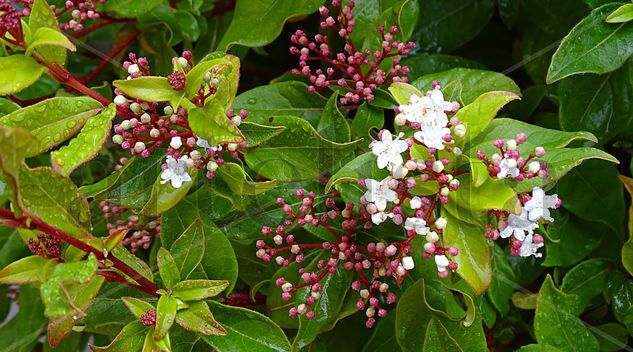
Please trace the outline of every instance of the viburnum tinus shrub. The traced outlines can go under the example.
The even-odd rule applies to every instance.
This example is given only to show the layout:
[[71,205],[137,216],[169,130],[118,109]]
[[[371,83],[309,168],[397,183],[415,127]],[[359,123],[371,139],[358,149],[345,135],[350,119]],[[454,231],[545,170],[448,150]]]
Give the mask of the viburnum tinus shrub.
[[[0,60],[0,285],[0,343],[8,351],[202,351],[383,350],[406,351],[625,351],[633,328],[633,250],[626,240],[624,186],[633,193],[630,171],[613,165],[630,159],[631,118],[629,69],[631,5],[562,2],[424,1],[257,0],[219,1],[108,0],[90,1],[0,0],[0,37],[5,51]],[[504,71],[519,82],[483,67],[501,68],[516,62]],[[553,55],[545,49],[569,33]],[[493,57],[481,56],[482,48],[492,48]]]

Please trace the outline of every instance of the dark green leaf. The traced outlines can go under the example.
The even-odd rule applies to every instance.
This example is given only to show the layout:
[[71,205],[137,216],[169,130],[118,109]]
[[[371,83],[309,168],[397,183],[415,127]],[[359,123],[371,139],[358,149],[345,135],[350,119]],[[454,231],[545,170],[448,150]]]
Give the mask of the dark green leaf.
[[256,195],[274,188],[278,185],[275,180],[260,182],[256,182],[249,180],[249,177],[241,166],[235,163],[226,163],[217,169],[218,174],[235,194],[240,195]]
[[506,258],[506,254],[504,252],[499,246],[495,246],[493,251],[492,272],[492,280],[488,295],[492,304],[500,312],[502,316],[508,314],[510,307],[509,303],[513,293],[519,286],[515,281],[515,275]]
[[592,298],[601,294],[605,287],[608,273],[610,269],[608,261],[597,258],[593,258],[579,264],[570,270],[564,277],[561,287],[561,291],[565,293],[577,295],[581,300],[583,306],[586,306]]
[[338,94],[333,94],[328,101],[319,119],[319,122],[317,128],[317,132],[326,139],[339,143],[351,142],[351,135],[350,128],[345,118],[338,108]]
[[114,13],[119,17],[134,17],[139,16],[150,11],[154,8],[160,4],[166,2],[163,0],[111,0],[106,3],[105,9]]
[[36,345],[46,321],[43,313],[44,309],[39,297],[38,290],[32,286],[26,285],[20,286],[18,303],[20,308],[18,314],[0,328],[0,343],[4,351],[19,352],[31,352]]
[[372,130],[378,130],[382,128],[384,124],[384,112],[380,109],[374,107],[364,102],[356,111],[351,126],[351,132],[353,140],[361,139],[365,142],[368,142],[372,140],[371,133]]
[[204,242],[204,229],[202,221],[198,219],[185,229],[178,239],[173,243],[170,250],[176,264],[179,268],[181,279],[187,279],[196,266],[199,265],[204,255],[204,246],[200,245]]

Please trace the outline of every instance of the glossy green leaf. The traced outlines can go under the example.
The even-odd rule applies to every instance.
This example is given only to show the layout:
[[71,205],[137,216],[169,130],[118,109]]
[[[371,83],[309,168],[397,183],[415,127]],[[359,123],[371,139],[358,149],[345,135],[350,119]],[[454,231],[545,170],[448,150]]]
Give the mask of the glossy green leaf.
[[106,141],[109,135],[113,119],[116,115],[116,109],[114,105],[110,105],[109,107],[102,111],[97,115],[88,119],[88,120],[81,130],[77,137],[71,140],[69,144],[51,153],[51,163],[53,168],[58,172],[65,175],[69,174],[82,164],[96,157]]
[[218,295],[228,287],[229,282],[225,280],[185,280],[187,281],[182,281],[173,286],[174,295],[175,295],[184,301],[198,301],[213,297]]
[[194,108],[189,110],[188,121],[194,134],[208,141],[210,145],[216,145],[224,143],[238,143],[244,140],[238,128],[227,118],[223,107],[214,100],[206,104],[205,108]]
[[229,65],[230,61],[225,57],[215,57],[206,59],[204,59],[199,63],[193,66],[190,71],[186,75],[186,84],[185,88],[187,96],[191,97],[195,96],[198,92],[204,80],[204,77],[206,73],[217,68],[218,70],[222,69],[224,65]]
[[629,338],[627,329],[623,326],[619,324],[615,323],[606,323],[594,328],[598,331],[593,331],[598,340],[600,348],[600,351],[619,351],[629,346],[627,344]]
[[324,97],[319,94],[309,92],[306,84],[301,82],[293,81],[287,81],[258,87],[245,92],[237,96],[233,104],[234,110],[245,109],[249,112],[249,119],[254,118],[258,120],[256,122],[263,123],[272,116],[296,116],[308,121],[315,127],[327,101]]
[[220,178],[222,178],[233,192],[238,195],[256,195],[274,188],[278,185],[275,180],[259,182],[256,182],[249,180],[249,176],[245,173],[244,169],[238,164],[229,162],[224,164],[218,168],[217,173]]
[[615,3],[602,6],[592,11],[587,17],[577,24],[565,38],[553,56],[547,75],[547,83],[552,83],[568,76],[580,73],[604,73],[612,71],[620,67],[633,52],[633,46],[628,44],[633,33],[633,25],[629,23],[612,24],[606,22],[607,16],[617,9],[620,5]]
[[32,58],[19,54],[1,57],[0,58],[0,95],[13,94],[21,91],[36,82],[45,70],[45,68]]
[[[20,204],[19,189],[19,177],[23,162],[31,149],[35,139],[29,132],[21,128],[7,128],[0,125],[0,149],[3,151],[0,154],[0,170],[5,178],[0,181],[7,189],[3,193],[7,192],[11,194],[11,201],[15,204]],[[20,214],[19,206],[16,210],[18,215]]]
[[[460,120],[460,122],[466,126],[467,131],[462,140],[471,140],[485,130],[488,125],[497,114],[501,108],[513,100],[521,98],[513,92],[503,91],[493,91],[485,93],[478,97],[471,103],[465,106],[458,111],[456,115]],[[461,140],[458,136],[456,141],[460,142]]]
[[361,155],[346,164],[329,179],[325,188],[327,194],[331,191],[333,187],[343,184],[355,184],[362,178],[369,178],[381,180],[388,175],[388,171],[379,169],[376,163],[376,157],[373,153],[369,152]]
[[516,94],[520,94],[520,88],[509,78],[499,73],[485,70],[461,68],[454,68],[446,71],[428,74],[421,77],[412,82],[412,85],[422,91],[426,91],[431,89],[433,80],[438,80],[443,90],[445,100],[450,101],[457,101],[464,106],[470,104],[478,97],[487,92],[496,91],[508,91]]
[[425,94],[421,92],[417,88],[407,83],[395,82],[390,85],[389,90],[395,100],[398,104],[403,105],[409,104],[410,100],[411,100],[411,96],[415,95],[421,98]]
[[202,301],[191,303],[188,309],[178,311],[176,315],[176,322],[181,326],[187,330],[195,333],[199,333],[207,335],[225,336],[227,333],[220,323],[215,320],[206,302]]
[[529,344],[531,345],[526,345],[517,350],[519,352],[558,352],[562,350],[559,350],[559,349],[548,344]]
[[26,50],[25,55],[30,56],[33,51],[34,50],[39,47],[46,46],[56,46],[61,47],[67,49],[71,51],[76,51],[76,47],[67,37],[57,30],[46,27],[41,27],[36,30]]
[[34,169],[23,168],[20,174],[19,190],[23,211],[30,215],[36,216],[51,225],[73,236],[87,240],[96,240],[89,232],[90,224],[90,213],[88,204],[71,180],[58,174],[49,168],[42,167]]
[[633,281],[627,279],[615,288],[611,299],[612,309],[616,319],[627,327],[629,334],[633,334]]
[[510,307],[510,300],[515,289],[519,287],[515,280],[515,274],[512,269],[507,260],[504,251],[499,246],[495,246],[493,251],[492,270],[492,279],[490,288],[488,291],[488,296],[491,302],[494,306],[501,314],[502,316],[508,314]]
[[133,297],[122,297],[121,299],[126,306],[135,317],[139,318],[143,315],[145,315],[148,310],[155,309],[154,306],[147,302]]
[[365,352],[400,352],[402,350],[396,340],[395,328],[396,318],[397,317],[396,310],[391,310],[387,316],[387,317],[379,319],[376,325],[373,329],[373,332],[362,351]]
[[611,13],[606,19],[606,22],[611,23],[619,23],[628,22],[633,20],[633,4],[624,4]]
[[570,270],[565,276],[560,289],[565,293],[577,295],[581,299],[583,306],[587,306],[590,300],[594,297],[601,294],[605,287],[608,273],[610,269],[609,263],[605,260],[597,258],[593,258],[579,264]]
[[204,255],[204,246],[200,245],[204,242],[204,230],[202,220],[196,220],[186,229],[184,231],[172,245],[170,251],[178,268],[179,266],[180,278],[187,279],[190,274],[201,261]]
[[540,289],[539,294],[534,321],[534,331],[538,342],[544,344],[549,344],[560,349],[562,351],[598,351],[598,342],[596,339],[578,317],[583,312],[583,306],[579,296],[564,293],[554,286],[552,278],[548,275]]
[[168,83],[167,78],[155,76],[145,76],[128,80],[117,80],[112,83],[114,86],[120,89],[126,94],[131,97],[152,102],[168,102],[176,109],[179,105],[185,93],[185,90],[177,91]]
[[258,146],[283,132],[286,127],[280,126],[268,126],[251,122],[245,121],[239,127],[247,143],[247,146],[250,148]]
[[177,303],[176,299],[172,296],[168,295],[164,295],[159,298],[157,305],[156,312],[156,326],[154,329],[153,337],[156,342],[164,338],[167,334],[174,322],[177,311]]
[[163,247],[158,250],[157,261],[161,278],[164,284],[167,289],[172,289],[180,280],[180,273],[178,267],[170,253],[170,252]]
[[324,138],[339,143],[351,142],[351,133],[350,128],[345,118],[338,108],[338,94],[333,94],[328,101],[319,119],[319,122],[317,128],[317,132]]
[[435,2],[420,1],[420,16],[413,37],[419,44],[421,51],[426,52],[450,52],[469,41],[481,31],[494,13],[495,2],[491,0],[451,0],[447,1]]
[[18,110],[0,118],[0,125],[11,127],[21,127],[31,132],[39,142],[39,147],[33,146],[29,152],[28,157],[40,154],[63,142],[79,131],[83,127],[87,120],[101,111],[102,107],[100,103],[88,97],[57,97],[48,99]]
[[267,317],[254,311],[243,308],[228,306],[213,301],[209,301],[209,305],[214,316],[222,325],[227,331],[227,336],[201,336],[202,340],[215,349],[228,352],[235,351],[271,351],[284,352],[292,350],[290,343],[282,330]]
[[449,204],[445,207],[452,215],[464,221],[477,223],[478,219],[472,219],[472,215],[485,212],[490,209],[504,209],[513,213],[520,213],[520,202],[515,192],[510,187],[495,179],[490,178],[478,187],[474,187],[472,183],[472,178],[468,175],[464,175],[457,178],[460,182],[459,192],[451,192],[449,195]]
[[521,309],[528,310],[532,310],[536,309],[536,303],[538,298],[538,294],[531,293],[515,292],[512,296],[513,305]]
[[46,281],[46,280],[54,268],[55,264],[55,259],[47,259],[36,255],[32,255],[15,261],[0,270],[0,284],[16,284],[39,283]]
[[492,257],[491,249],[485,236],[483,228],[469,224],[460,220],[447,212],[443,212],[442,216],[446,218],[448,222],[446,229],[444,231],[444,246],[455,246],[459,250],[459,254],[452,259],[458,264],[457,273],[466,281],[476,294],[481,294],[487,290],[490,286],[492,278],[492,267],[491,263]]
[[19,109],[20,109],[20,106],[16,103],[8,99],[4,98],[0,98],[0,117],[10,113]]
[[[123,262],[132,268],[138,273],[150,281],[154,280],[153,272],[152,271],[145,261],[144,261],[128,251],[123,245],[117,245],[111,252],[115,257]],[[132,278],[130,279],[136,280]]]
[[[30,7],[31,11],[28,20],[28,27],[31,33],[36,36],[39,29],[46,28],[59,33],[59,26],[55,12],[50,7],[48,3],[44,0],[35,0]],[[36,50],[45,60],[63,65],[66,60],[66,48],[54,46],[41,46]]]
[[280,34],[285,21],[292,17],[306,15],[316,11],[319,6],[323,4],[323,0],[263,0],[253,3],[246,0],[238,0],[235,8],[235,12],[232,21],[218,46],[219,49],[226,50],[231,46],[236,44],[251,47],[261,47],[271,42]]
[[46,323],[46,319],[43,314],[44,308],[40,300],[37,288],[27,285],[20,286],[18,302],[20,308],[19,313],[4,325],[0,330],[0,342],[4,351],[19,352],[32,352],[37,343],[43,329]]
[[150,11],[160,4],[165,3],[165,0],[114,0],[106,2],[105,9],[112,12],[119,17],[134,17],[139,16]]
[[376,108],[366,103],[364,103],[357,109],[351,124],[351,134],[353,140],[361,139],[368,144],[372,140],[371,131],[382,129],[384,122],[384,113],[382,109]]
[[170,182],[163,182],[161,177],[158,176],[151,190],[150,196],[140,213],[149,216],[156,217],[174,206],[185,197],[195,182],[196,177],[198,174],[195,169],[190,169],[188,171],[191,175],[192,181],[183,182],[181,186],[177,188],[172,186]]
[[93,352],[121,352],[140,351],[143,345],[144,337],[147,331],[147,329],[138,320],[134,320],[125,326],[109,345],[103,347],[99,347],[92,345],[89,346]]
[[356,143],[354,142],[341,144],[330,141],[320,136],[316,131],[307,121],[291,116],[278,116],[272,119],[267,124],[275,126],[285,126],[286,130],[275,138],[262,145],[245,156],[246,163],[256,172],[262,176],[282,182],[310,179],[332,170],[333,166],[340,160],[351,154]]

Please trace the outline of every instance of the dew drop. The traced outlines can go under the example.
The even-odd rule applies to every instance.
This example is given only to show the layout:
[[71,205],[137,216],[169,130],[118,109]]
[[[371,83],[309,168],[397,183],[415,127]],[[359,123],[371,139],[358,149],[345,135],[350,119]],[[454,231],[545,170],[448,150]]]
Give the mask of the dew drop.
[[61,139],[62,137],[60,133],[56,133],[53,138],[54,141],[57,142],[61,141]]
[[257,99],[253,98],[251,98],[247,100],[247,103],[250,104],[255,104],[257,103]]
[[68,121],[66,125],[68,129],[71,129],[75,127],[76,126],[76,122],[74,121]]
[[47,108],[46,104],[41,104],[43,105],[37,105],[33,107],[33,110],[36,112],[40,113],[44,112]]

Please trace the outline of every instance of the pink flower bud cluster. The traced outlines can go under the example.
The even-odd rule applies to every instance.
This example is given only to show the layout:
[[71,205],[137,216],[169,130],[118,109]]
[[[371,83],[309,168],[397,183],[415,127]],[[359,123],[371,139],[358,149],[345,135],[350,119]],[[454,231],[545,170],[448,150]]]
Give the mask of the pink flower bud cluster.
[[[14,44],[20,43],[24,41],[21,22],[21,17],[29,13],[28,7],[24,7],[23,11],[19,11],[11,0],[0,0],[0,38],[4,39],[8,42]],[[22,4],[22,6],[29,5],[21,2],[14,2]]]
[[[277,278],[275,284],[281,288],[283,300],[289,300],[294,296],[297,304],[288,311],[290,316],[305,315],[309,320],[314,318],[314,308],[321,296],[322,280],[340,270],[354,271],[356,277],[351,286],[359,295],[356,307],[360,310],[364,310],[367,317],[366,325],[371,328],[379,317],[385,317],[388,313],[383,305],[395,303],[397,296],[391,289],[400,284],[408,274],[407,263],[411,249],[408,240],[390,243],[385,241],[363,243],[357,242],[357,234],[371,224],[370,215],[361,208],[359,214],[355,214],[354,205],[348,202],[341,211],[331,197],[325,201],[325,212],[318,214],[315,205],[315,193],[297,190],[296,196],[300,199],[299,204],[291,205],[283,198],[276,200],[286,216],[282,224],[274,228],[266,226],[262,227],[262,233],[269,241],[260,240],[256,242],[257,249],[256,256],[267,262],[273,261],[282,266],[287,266],[294,262],[302,265],[298,272],[301,282],[291,282],[282,277]],[[300,238],[296,238],[293,229],[302,228],[314,228],[321,227],[332,235],[332,240],[315,243],[302,243]],[[305,259],[308,251],[322,251],[322,257],[316,263],[316,268],[308,271],[305,267]],[[334,229],[340,227],[342,233]]]
[[[84,29],[84,22],[88,20],[99,20],[102,16],[100,12],[96,10],[96,4],[100,3],[104,3],[108,0],[66,0],[64,8],[57,12],[56,14],[60,23],[60,29],[65,30],[69,30],[80,31]],[[70,11],[70,18],[66,22],[64,21],[62,15]],[[50,7],[55,11],[56,9],[55,4]]]
[[502,179],[509,178],[515,181],[519,181],[536,177],[547,178],[549,174],[546,162],[537,161],[533,158],[542,158],[545,154],[544,148],[539,146],[534,148],[529,154],[527,158],[523,158],[518,147],[526,142],[527,136],[523,133],[518,133],[515,139],[503,140],[505,139],[497,139],[494,143],[495,148],[499,149],[499,153],[494,153],[489,159],[483,151],[478,151],[476,155],[478,159],[484,162],[488,169],[490,176]]
[[[340,99],[341,104],[356,104],[363,100],[371,100],[375,99],[374,92],[379,86],[390,84],[392,82],[406,82],[409,68],[400,64],[400,57],[408,55],[415,46],[414,42],[402,43],[394,39],[398,29],[395,25],[388,30],[382,26],[378,27],[381,37],[381,49],[373,51],[368,49],[364,50],[357,50],[350,36],[355,26],[355,19],[352,10],[354,6],[354,1],[349,1],[344,7],[339,0],[334,0],[331,5],[341,14],[331,17],[329,8],[322,6],[319,11],[324,20],[320,23],[321,30],[331,30],[337,33],[345,42],[344,51],[336,53],[331,50],[329,36],[322,34],[316,34],[312,42],[303,30],[297,30],[295,34],[291,36],[291,41],[295,46],[290,46],[290,54],[299,55],[299,64],[300,68],[292,70],[293,74],[307,77],[312,84],[307,88],[311,91],[332,86],[337,86],[347,90]],[[393,58],[391,68],[387,70],[380,67],[384,60]],[[312,68],[307,62],[314,62]],[[326,68],[321,68],[324,63]]]
[[[239,158],[242,154],[239,150],[246,148],[246,142],[236,143],[226,143],[219,145],[211,145],[205,140],[194,135],[188,123],[188,111],[183,107],[174,108],[166,102],[149,102],[127,96],[117,87],[115,93],[114,103],[127,112],[122,122],[114,125],[113,142],[120,145],[122,149],[129,150],[132,155],[139,155],[143,157],[149,157],[156,148],[167,147],[167,154],[177,159],[187,155],[187,166],[198,169],[207,168],[206,176],[210,179],[214,177],[219,166],[223,165],[225,157]],[[184,89],[185,75],[192,67],[191,52],[185,51],[182,56],[174,59],[174,72],[167,77],[169,82],[176,91]],[[148,61],[143,57],[137,58],[135,54],[129,53],[129,61],[124,61],[123,66],[128,72],[128,80],[150,75],[150,69]],[[214,81],[211,74],[207,74],[204,79],[198,94],[192,101],[197,106],[204,106],[205,99],[215,93]],[[241,110],[237,113],[230,109],[225,112],[227,117],[236,127],[248,116],[247,110]]]
[[[127,230],[126,237],[122,240],[122,244],[129,247],[131,252],[134,253],[140,249],[148,250],[154,239],[160,237],[160,223],[159,218],[142,224],[138,215],[132,214],[124,207],[110,203],[106,201],[100,201],[99,206],[100,210],[104,213],[104,217],[106,221],[106,226],[110,235],[118,232],[122,230]],[[131,214],[127,218],[123,219],[124,214]]]
[[31,252],[39,256],[46,258],[58,258],[62,255],[61,248],[62,241],[50,235],[45,233],[37,234],[37,238],[29,238],[28,243],[28,247]]
[[155,326],[156,324],[156,319],[157,311],[154,309],[148,309],[145,313],[140,316],[139,319],[143,326],[148,327]]

